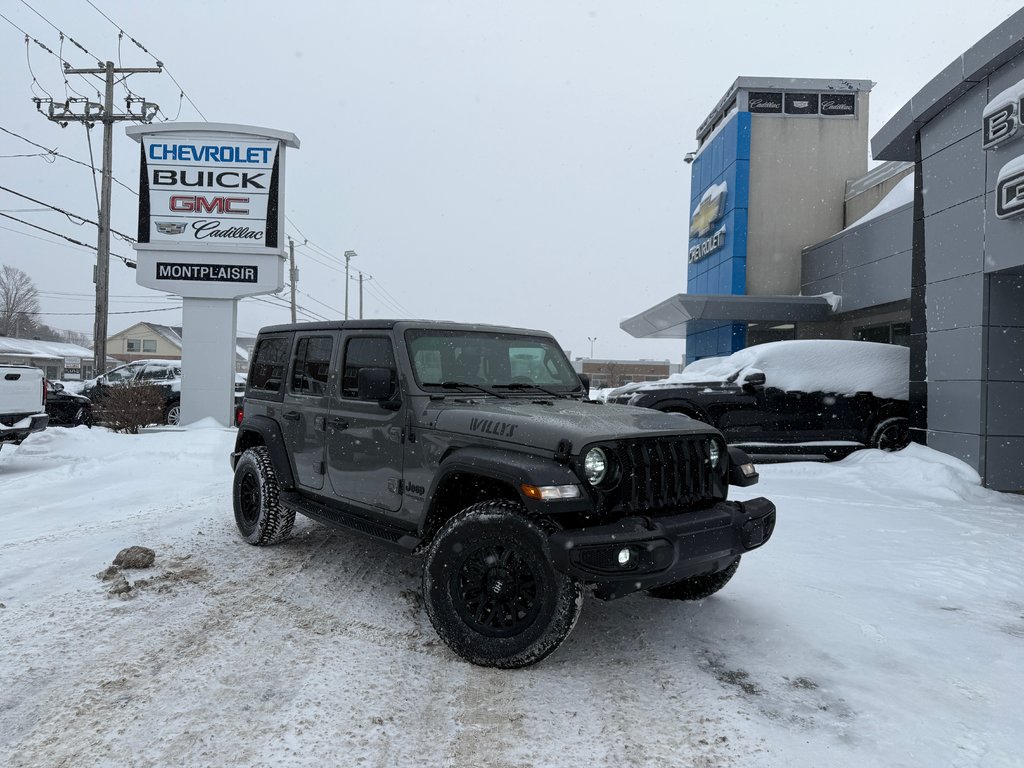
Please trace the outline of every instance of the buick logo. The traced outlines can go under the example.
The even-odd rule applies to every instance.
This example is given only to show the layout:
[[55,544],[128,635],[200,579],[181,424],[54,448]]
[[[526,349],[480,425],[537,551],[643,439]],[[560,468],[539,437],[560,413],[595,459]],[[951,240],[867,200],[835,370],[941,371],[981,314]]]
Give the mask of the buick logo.
[[161,234],[170,235],[179,235],[183,233],[185,229],[185,224],[177,222],[158,222],[155,223],[157,229]]

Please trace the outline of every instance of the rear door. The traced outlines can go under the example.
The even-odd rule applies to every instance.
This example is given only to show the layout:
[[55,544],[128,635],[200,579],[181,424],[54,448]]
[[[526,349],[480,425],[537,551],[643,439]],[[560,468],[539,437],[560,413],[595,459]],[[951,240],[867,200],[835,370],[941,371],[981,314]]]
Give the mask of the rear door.
[[392,340],[388,335],[370,332],[357,332],[344,335],[340,366],[340,380],[331,395],[327,426],[327,470],[332,491],[338,498],[385,511],[397,511],[401,506],[405,405],[393,400],[395,409],[384,408],[378,401],[360,400],[358,396],[358,372],[363,367],[385,368],[391,371],[392,391],[398,399],[396,361]]
[[314,490],[323,490],[325,473],[324,462],[325,438],[329,404],[329,393],[332,383],[333,357],[336,346],[337,332],[298,333],[293,344],[288,376],[281,412],[281,426],[283,435],[294,464],[297,485]]

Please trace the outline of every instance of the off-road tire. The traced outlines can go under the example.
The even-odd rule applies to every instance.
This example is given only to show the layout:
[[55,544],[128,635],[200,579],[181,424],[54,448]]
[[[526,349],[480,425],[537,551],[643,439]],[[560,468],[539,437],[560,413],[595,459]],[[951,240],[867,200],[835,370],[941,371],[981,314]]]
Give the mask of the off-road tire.
[[83,425],[89,428],[93,427],[93,416],[91,408],[88,406],[80,406],[77,410],[74,417],[74,426],[79,426]]
[[901,417],[893,417],[884,419],[878,423],[872,433],[868,447],[889,452],[903,449],[910,443],[909,434],[909,422],[907,418]]
[[735,561],[725,569],[715,573],[692,577],[675,583],[647,590],[649,595],[657,598],[690,601],[701,600],[711,596],[723,588],[732,578],[739,566],[740,560],[738,556]]
[[295,519],[295,511],[282,505],[279,499],[279,486],[267,447],[257,446],[245,450],[236,464],[233,487],[233,502],[236,525],[246,542],[258,546],[266,546],[281,542],[290,535]]
[[526,516],[522,505],[501,499],[474,504],[444,523],[425,552],[423,568],[423,594],[428,616],[441,639],[458,655],[475,665],[511,669],[532,665],[549,655],[567,638],[580,614],[583,596],[581,583],[553,568],[548,547],[548,534]]

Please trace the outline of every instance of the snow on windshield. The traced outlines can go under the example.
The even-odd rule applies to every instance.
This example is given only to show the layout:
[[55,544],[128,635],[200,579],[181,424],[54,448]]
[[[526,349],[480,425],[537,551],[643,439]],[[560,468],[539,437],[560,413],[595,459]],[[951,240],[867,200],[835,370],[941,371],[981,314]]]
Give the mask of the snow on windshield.
[[659,381],[628,385],[619,389],[619,393],[672,387],[681,384],[712,383],[725,382],[735,375],[738,382],[753,372],[764,372],[767,385],[789,391],[845,393],[870,392],[881,398],[907,399],[909,386],[909,350],[902,346],[861,341],[839,340],[791,340],[755,345],[726,357],[708,358],[691,364],[682,372]]

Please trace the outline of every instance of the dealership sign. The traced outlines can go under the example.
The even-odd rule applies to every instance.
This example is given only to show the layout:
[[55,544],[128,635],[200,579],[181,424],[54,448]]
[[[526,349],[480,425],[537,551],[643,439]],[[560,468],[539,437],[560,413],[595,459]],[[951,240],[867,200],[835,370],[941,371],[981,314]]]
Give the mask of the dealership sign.
[[170,293],[201,298],[230,298],[279,291],[283,286],[283,203],[285,147],[298,147],[298,140],[290,133],[248,126],[202,123],[131,126],[126,132],[141,144],[138,226],[138,284]]
[[727,185],[725,181],[707,189],[703,195],[691,218],[689,232],[691,239],[700,237],[705,238],[688,250],[688,263],[695,263],[724,247],[726,230],[724,225],[716,228],[716,224],[724,217],[726,207]]
[[[1002,148],[1022,135],[1021,127],[1024,122],[1024,79],[1015,85],[1003,91],[990,100],[983,111],[982,128],[982,149],[987,150]],[[1024,214],[1024,155],[1007,162],[998,172],[995,193],[995,211],[997,218],[1005,219]]]

